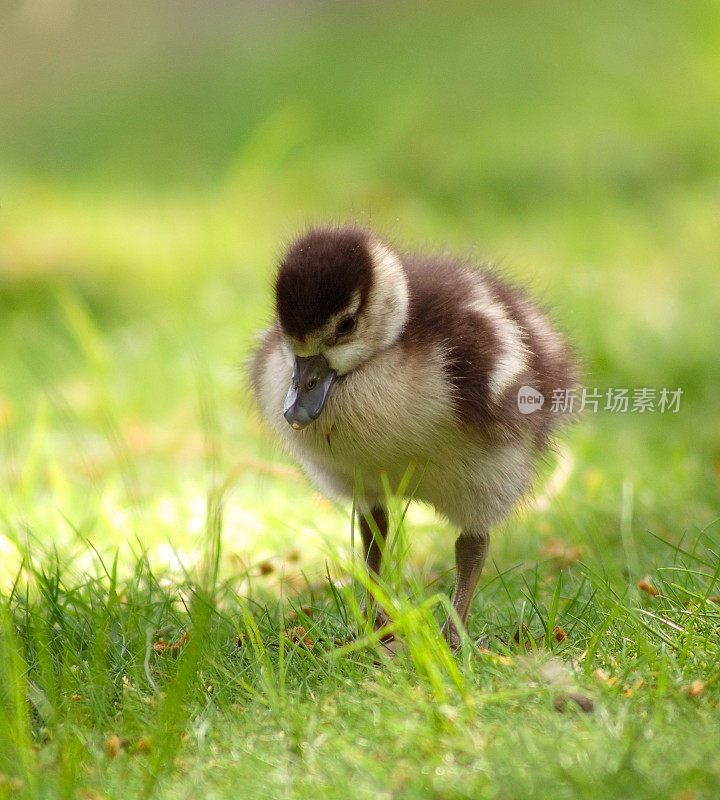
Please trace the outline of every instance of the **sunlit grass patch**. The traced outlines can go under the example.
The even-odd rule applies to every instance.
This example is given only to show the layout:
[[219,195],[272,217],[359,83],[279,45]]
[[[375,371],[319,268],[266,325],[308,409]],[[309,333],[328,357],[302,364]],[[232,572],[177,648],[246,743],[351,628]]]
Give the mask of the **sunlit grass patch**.
[[[550,561],[520,567],[483,582],[481,604],[490,629],[480,649],[469,639],[456,660],[438,633],[447,605],[410,575],[397,570],[372,588],[392,613],[399,647],[389,655],[371,632],[364,639],[357,601],[362,590],[330,581],[291,597],[258,600],[255,591],[238,593],[232,582],[216,581],[217,529],[204,532],[204,561],[196,577],[163,575],[141,557],[131,575],[121,578],[116,564],[91,552],[92,567],[73,579],[56,563],[27,567],[3,598],[0,671],[0,773],[21,797],[60,796],[69,791],[100,791],[113,797],[129,791],[168,797],[187,776],[212,790],[238,783],[253,797],[253,786],[280,786],[279,768],[298,790],[315,784],[334,797],[353,779],[359,797],[392,785],[423,796],[429,785],[484,792],[500,782],[521,797],[537,786],[641,781],[657,791],[690,785],[701,791],[719,777],[720,761],[704,745],[717,723],[720,604],[715,594],[720,574],[710,531],[679,546],[662,545],[654,560],[645,560],[656,595],[591,563],[579,562],[563,570]],[[661,775],[651,765],[670,734],[663,723],[669,714],[678,730],[694,727],[693,737],[673,740],[682,758],[671,759]],[[509,771],[499,743],[524,749],[520,768]],[[540,731],[561,737],[567,758],[550,758],[549,740]],[[337,565],[366,585],[365,575],[346,562]],[[650,761],[628,755],[649,734],[642,750]],[[549,757],[551,773],[540,767]],[[575,747],[585,754],[575,763]]]

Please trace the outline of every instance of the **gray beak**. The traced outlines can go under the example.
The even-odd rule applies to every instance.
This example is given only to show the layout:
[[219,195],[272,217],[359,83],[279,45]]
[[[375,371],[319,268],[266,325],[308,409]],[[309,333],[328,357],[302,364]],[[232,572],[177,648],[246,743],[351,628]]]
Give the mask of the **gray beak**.
[[304,358],[300,357],[295,358],[292,382],[284,403],[284,416],[287,421],[294,429],[299,430],[306,427],[319,416],[323,409],[331,387],[336,377],[336,372],[332,370],[324,356],[318,355]]

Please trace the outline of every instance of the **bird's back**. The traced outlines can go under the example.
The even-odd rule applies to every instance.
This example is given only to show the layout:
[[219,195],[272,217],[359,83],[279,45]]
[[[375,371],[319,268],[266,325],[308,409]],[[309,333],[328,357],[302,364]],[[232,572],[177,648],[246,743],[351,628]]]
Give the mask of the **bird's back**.
[[[571,390],[575,382],[575,365],[568,347],[543,310],[521,290],[503,279],[491,269],[475,267],[459,260],[409,255],[402,260],[408,277],[410,300],[408,320],[399,343],[408,353],[433,346],[443,348],[445,373],[452,386],[455,411],[459,422],[474,429],[487,430],[499,429],[510,435],[530,430],[537,444],[543,445],[553,428],[563,420],[563,415],[551,409],[553,392]],[[518,397],[521,387],[532,387],[544,397],[543,406],[529,414],[520,413]]]

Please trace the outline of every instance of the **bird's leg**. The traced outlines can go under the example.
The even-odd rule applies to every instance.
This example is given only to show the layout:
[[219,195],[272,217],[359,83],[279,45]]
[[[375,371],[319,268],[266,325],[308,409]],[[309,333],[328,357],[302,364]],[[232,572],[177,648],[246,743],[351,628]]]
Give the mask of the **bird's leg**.
[[[489,533],[486,529],[479,531],[463,531],[456,541],[455,548],[457,575],[455,587],[452,598],[452,605],[458,616],[463,627],[465,626],[471,604],[484,564],[489,544]],[[455,622],[452,618],[448,618],[443,628],[443,633],[452,648],[457,648],[460,644],[460,635]]]
[[[382,549],[384,545],[388,527],[388,518],[386,508],[379,506],[375,506],[367,514],[361,511],[358,515],[366,565],[372,578],[379,578],[382,560]],[[367,591],[360,610],[367,619],[371,613],[374,630],[377,630],[389,621],[387,614],[379,607],[372,593]]]

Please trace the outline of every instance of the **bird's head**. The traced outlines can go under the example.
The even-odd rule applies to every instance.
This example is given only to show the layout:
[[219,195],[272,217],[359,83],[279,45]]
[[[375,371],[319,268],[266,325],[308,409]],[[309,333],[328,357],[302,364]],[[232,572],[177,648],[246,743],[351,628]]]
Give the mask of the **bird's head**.
[[406,322],[408,311],[408,290],[405,272],[398,255],[361,228],[313,228],[291,245],[281,262],[275,284],[276,310],[284,338],[294,357],[293,379],[285,401],[284,416],[294,429],[304,428],[321,414],[335,379],[362,366],[397,340]]

